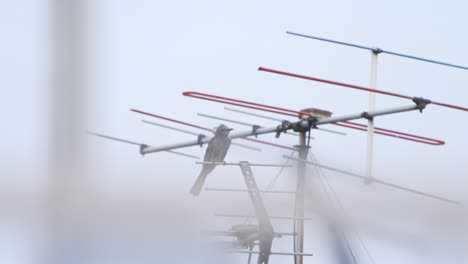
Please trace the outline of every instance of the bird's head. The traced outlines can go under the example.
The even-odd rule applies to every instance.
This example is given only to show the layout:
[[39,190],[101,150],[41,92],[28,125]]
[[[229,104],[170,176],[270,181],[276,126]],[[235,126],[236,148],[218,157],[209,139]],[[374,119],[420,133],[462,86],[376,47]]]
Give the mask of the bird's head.
[[234,130],[231,128],[229,128],[223,124],[218,127],[217,126],[216,133],[222,135],[227,136],[231,130]]

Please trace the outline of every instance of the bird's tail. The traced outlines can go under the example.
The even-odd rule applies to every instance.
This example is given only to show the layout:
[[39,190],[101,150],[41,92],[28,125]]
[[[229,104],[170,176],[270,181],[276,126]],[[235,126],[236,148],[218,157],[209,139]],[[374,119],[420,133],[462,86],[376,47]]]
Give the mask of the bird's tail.
[[207,177],[208,173],[207,173],[202,170],[202,171],[196,180],[191,189],[190,192],[192,195],[197,196],[200,194],[202,188]]

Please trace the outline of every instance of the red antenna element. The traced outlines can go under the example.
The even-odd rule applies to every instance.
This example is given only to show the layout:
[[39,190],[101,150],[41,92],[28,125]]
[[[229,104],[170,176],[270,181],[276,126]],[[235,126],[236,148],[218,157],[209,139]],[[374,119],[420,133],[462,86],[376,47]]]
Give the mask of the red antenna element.
[[[240,100],[196,92],[184,92],[183,95],[205,100],[213,101],[223,103],[265,111],[297,117],[304,115],[310,115],[310,113],[292,110],[271,106]],[[440,140],[419,136],[402,132],[376,127],[374,132],[378,134],[415,142],[432,145],[443,145],[446,143]],[[331,124],[362,131],[367,131],[367,125],[365,125],[348,121],[342,121],[338,122],[332,122]],[[183,124],[187,124],[187,123],[171,120],[173,119],[163,118],[165,119]],[[155,115],[149,114],[155,117],[160,117]],[[191,126],[199,127],[194,125],[188,124]],[[142,111],[135,111],[138,112]]]
[[169,118],[142,111],[134,109],[130,109],[131,111],[142,114],[154,117],[165,120],[181,124],[196,128],[209,131],[211,132],[215,132],[211,129],[207,128],[184,122]]
[[[146,115],[165,120],[177,123],[196,128],[212,132],[214,132],[213,130],[205,127],[200,126],[185,122],[169,118],[138,110],[134,109],[130,109],[131,111],[142,114]],[[242,137],[242,139],[251,141],[256,142],[262,144],[268,145],[285,149],[292,150],[296,150],[298,149],[287,146],[282,145],[269,142],[252,138]]]
[[[263,71],[294,77],[309,80],[341,86],[372,92],[397,97],[408,99],[414,99],[415,97],[408,96],[390,92],[375,89],[349,84],[313,77],[302,75],[291,73],[275,70],[261,67],[257,70]],[[468,108],[453,105],[439,102],[431,101],[431,103],[437,105],[450,108],[466,111],[468,111]]]
[[[374,133],[378,134],[397,138],[416,142],[425,144],[434,145],[444,145],[445,143],[444,141],[415,135],[402,132],[375,127]],[[335,125],[363,131],[367,131],[367,125],[357,123],[348,121],[345,121],[337,123],[332,123]]]
[[298,117],[302,114],[308,115],[307,113],[303,113],[299,111],[290,110],[288,109],[271,106],[256,103],[240,100],[229,98],[223,97],[207,94],[195,92],[187,92],[183,92],[183,95],[200,99],[223,103],[243,107],[264,111],[285,115],[289,116]]

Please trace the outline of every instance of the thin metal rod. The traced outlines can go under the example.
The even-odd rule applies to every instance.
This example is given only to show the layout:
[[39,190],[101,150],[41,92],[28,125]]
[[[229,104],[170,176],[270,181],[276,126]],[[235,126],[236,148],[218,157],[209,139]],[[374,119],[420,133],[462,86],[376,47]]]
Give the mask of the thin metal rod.
[[176,151],[171,150],[167,150],[165,151],[173,154],[174,154],[183,156],[192,158],[200,160],[201,158],[197,156],[192,155],[183,153]]
[[181,124],[188,126],[194,127],[200,129],[212,132],[215,132],[211,129],[207,128],[184,122],[169,118],[142,111],[134,109],[130,109],[131,111],[142,114],[154,117],[165,120]]
[[364,178],[364,176],[350,172],[343,170],[320,164],[307,160],[300,159],[284,155],[283,154],[283,158],[284,158],[297,161],[302,161],[315,166],[326,169],[331,170],[337,172],[355,177],[362,178]]
[[388,54],[403,57],[407,58],[412,59],[423,61],[436,64],[447,66],[461,69],[468,70],[468,67],[461,66],[453,64],[437,61],[414,56],[408,55],[403,54],[389,51],[385,50],[384,50],[381,52]]
[[413,97],[408,96],[389,92],[373,89],[368,88],[360,86],[343,83],[319,78],[302,75],[275,70],[262,67],[259,67],[258,71],[264,71],[278,74],[283,75],[299,78],[315,81],[341,86],[357,89],[366,91],[370,92],[374,92],[383,94],[402,98],[409,99],[413,99]]
[[275,235],[284,236],[297,236],[297,233],[285,232],[275,232]]
[[[202,235],[213,236],[237,236],[239,232],[232,230],[225,231],[223,230],[202,230],[201,233]],[[274,232],[275,237],[290,236],[296,236],[297,234],[289,232]]]
[[209,118],[224,121],[233,123],[237,124],[251,127],[255,126],[255,124],[251,124],[234,120],[230,119],[223,118],[210,115],[199,113],[196,114],[199,116],[205,117]]
[[[460,204],[460,202],[452,200],[442,197],[430,194],[413,189],[408,188],[404,187],[391,183],[380,180],[374,178],[371,182],[380,184],[398,189],[431,198],[446,202],[453,204]],[[365,180],[367,179],[366,177],[361,175],[349,172],[339,169],[328,166],[323,165],[318,163],[306,160],[302,160],[305,162],[312,165],[329,170],[337,172],[342,174],[351,176]],[[295,158],[287,156],[282,156],[285,158],[299,161],[300,159]]]
[[468,67],[461,66],[449,63],[442,62],[434,60],[403,54],[376,48],[373,48],[360,45],[337,41],[324,38],[297,33],[286,31],[287,34],[318,40],[332,43],[342,45],[369,50],[375,53],[384,53],[388,54],[402,57],[421,61],[437,64],[447,66],[461,69],[468,70]]
[[242,164],[246,164],[246,163],[251,166],[268,167],[293,167],[293,165],[275,164],[267,164],[253,163],[245,162],[241,161],[241,162],[234,163],[230,162],[196,162],[196,164],[203,164],[220,165],[224,165],[222,166],[231,165],[239,166]]
[[245,148],[248,149],[261,152],[262,150],[262,149],[254,147],[239,143],[235,142],[231,142],[231,146],[232,145]]
[[345,136],[348,134],[340,131],[337,131],[333,130],[317,127],[319,128],[314,128],[317,130],[331,133]]
[[[130,144],[142,146],[146,144],[144,144],[132,141],[122,139],[105,135],[87,131],[88,134],[112,140]],[[165,150],[166,152],[179,155],[196,159],[200,159],[200,157],[184,153],[176,151],[170,150]]]
[[[377,134],[393,137],[404,140],[412,141],[420,143],[439,146],[445,144],[445,142],[441,140],[424,137],[397,131],[385,129],[377,127],[374,127],[374,133]],[[367,131],[367,126],[362,124],[346,121],[335,123],[333,124],[336,125],[354,129],[363,131]]]
[[269,142],[264,141],[257,139],[245,137],[244,140],[252,141],[257,143],[264,144],[277,147],[280,148],[296,151],[298,150],[296,148],[282,145]]
[[[313,256],[313,254],[305,253],[298,253],[280,252],[272,252],[269,254],[274,255],[281,255],[298,256]],[[238,253],[255,254],[260,254],[260,252],[258,251],[252,251],[234,250],[229,250],[228,253]]]
[[249,112],[236,109],[235,109],[228,107],[224,107],[224,109],[230,111],[244,114],[253,116],[258,117],[275,121],[282,122],[284,119],[275,118],[267,116],[254,113]]
[[[161,124],[145,120],[142,120],[142,122],[153,125],[162,127],[188,134],[197,136],[201,135],[205,136],[202,134],[198,134],[194,132],[189,131],[182,129],[176,128],[174,127]],[[256,151],[262,151],[262,149],[254,147],[239,143],[235,142],[232,142],[231,144],[236,146],[245,148]]]
[[[243,218],[252,218],[257,216],[255,215],[251,215],[233,214],[224,214],[218,213],[214,215],[220,217],[224,217]],[[297,219],[304,220],[312,220],[312,218],[306,217],[296,217],[278,216],[270,216],[271,219],[286,220],[299,220]]]
[[[210,191],[227,192],[248,192],[248,190],[244,189],[238,189],[220,188],[205,188],[206,191]],[[295,192],[293,191],[289,191],[271,190],[260,190],[261,193],[265,193],[284,194],[295,194]]]
[[[274,255],[281,255],[298,256],[313,256],[313,254],[305,253],[298,253],[280,252],[272,252],[269,254]],[[252,251],[234,250],[229,250],[228,253],[238,253],[255,254],[260,254],[260,252],[258,251]]]
[[88,134],[93,135],[95,136],[109,139],[121,142],[136,145],[142,145],[144,144],[132,141],[122,139],[105,135],[93,132],[87,131]]
[[153,122],[145,120],[142,120],[143,123],[145,123],[161,127],[177,131],[188,134],[197,136],[201,134],[197,133],[189,131],[182,129],[177,128],[170,126],[165,125]]
[[288,34],[302,37],[314,39],[318,40],[332,43],[337,44],[349,46],[357,48],[369,50],[374,50],[371,48],[355,44],[348,43],[344,42],[327,39],[313,36],[287,31],[285,32]]
[[[285,72],[261,67],[257,70],[264,71],[284,75],[299,78],[320,82],[351,88],[372,92],[383,94],[396,97],[408,99],[414,99],[415,97],[408,96],[390,92],[382,91],[383,90],[372,89],[360,86],[343,83],[319,78],[302,75]],[[431,99],[431,103],[437,105],[464,111],[468,111],[468,108],[444,103],[433,101]]]

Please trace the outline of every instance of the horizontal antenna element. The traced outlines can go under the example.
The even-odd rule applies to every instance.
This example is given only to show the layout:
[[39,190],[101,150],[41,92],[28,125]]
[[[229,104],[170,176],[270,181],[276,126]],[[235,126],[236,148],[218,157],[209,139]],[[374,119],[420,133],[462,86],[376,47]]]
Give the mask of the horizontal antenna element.
[[[414,100],[419,98],[399,94],[370,88],[349,84],[313,77],[302,75],[287,72],[260,67],[259,66],[258,70],[283,75],[299,78],[309,80],[341,86],[351,88],[372,92],[378,93],[391,96],[397,97]],[[433,101],[429,101],[433,104],[441,106],[455,109],[464,111],[468,111],[468,108],[449,104]]]
[[297,33],[286,31],[287,34],[303,37],[318,40],[332,43],[342,45],[369,50],[376,54],[383,53],[411,59],[427,62],[442,65],[461,69],[468,70],[468,67],[461,66],[443,62],[423,58],[404,54],[389,51],[380,49],[378,48],[373,48],[360,45],[354,44],[323,38]]
[[206,100],[238,106],[243,107],[264,111],[285,115],[295,117],[299,117],[301,114],[308,115],[308,113],[304,113],[297,111],[267,105],[261,104],[240,100],[224,97],[209,94],[187,91],[189,92],[183,92],[183,95],[200,99]]
[[[376,183],[390,187],[398,189],[409,192],[423,196],[435,199],[449,203],[455,204],[459,204],[459,202],[442,197],[430,194],[416,190],[405,187],[400,186],[395,184],[379,180],[375,178],[374,178],[369,182],[372,183]],[[303,162],[322,168],[333,171],[343,174],[362,179],[367,180],[369,178],[358,174],[349,172],[339,169],[328,166],[322,165],[308,160],[304,160],[287,156],[283,156],[284,158]]]

